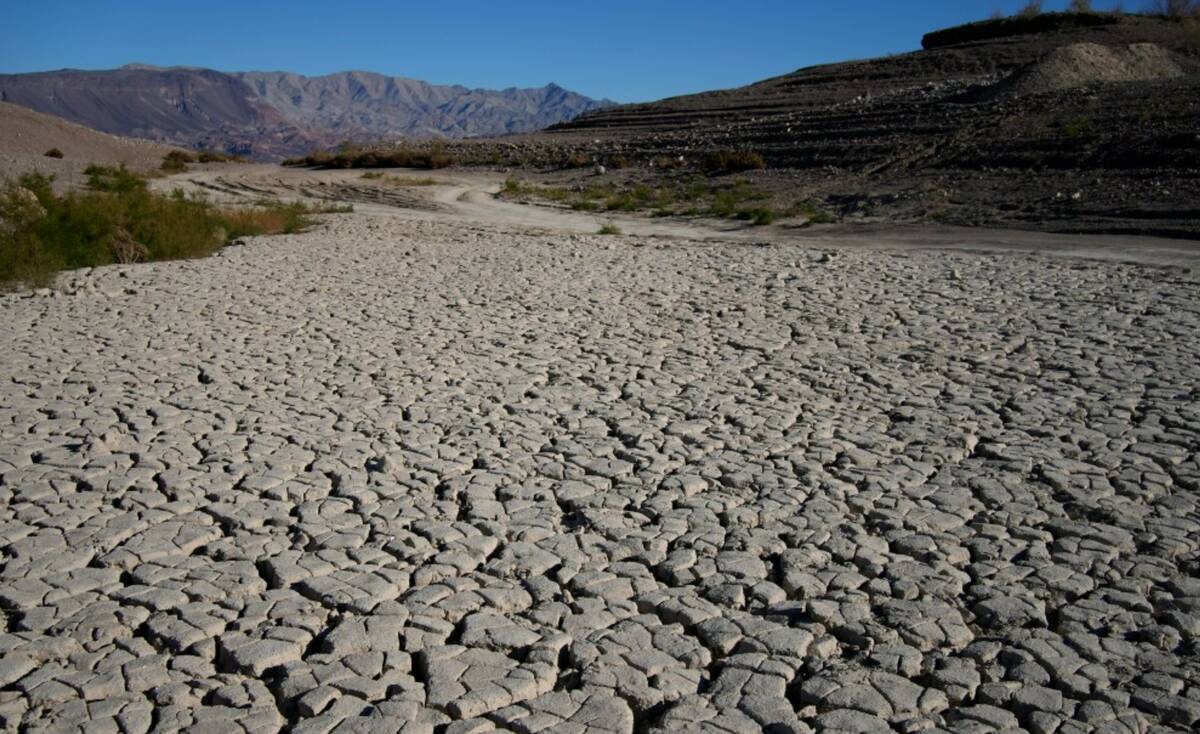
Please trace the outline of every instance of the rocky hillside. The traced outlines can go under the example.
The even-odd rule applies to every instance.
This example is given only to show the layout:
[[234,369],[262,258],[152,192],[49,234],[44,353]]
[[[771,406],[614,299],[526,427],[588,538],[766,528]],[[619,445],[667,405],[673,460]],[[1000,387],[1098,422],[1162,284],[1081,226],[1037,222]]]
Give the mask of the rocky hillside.
[[[1153,73],[1129,78],[1149,82],[1193,75],[1200,69],[1200,36],[1194,23],[1139,16],[1064,13],[1043,15],[1040,19],[1003,19],[932,33],[924,37],[925,50],[887,57],[812,67],[742,87],[604,109],[555,127],[556,132],[619,135],[654,145],[672,139],[694,144],[720,144],[757,149],[778,164],[881,162],[881,156],[903,156],[916,139],[926,139],[936,132],[962,131],[964,117],[989,125],[1005,122],[996,108],[964,106],[963,94],[1012,83],[1014,77],[1030,76],[1058,50],[1081,42],[1120,50],[1118,56],[1150,55],[1171,60],[1160,80]],[[1104,69],[1091,69],[1037,90],[1056,94],[1120,78]],[[1089,93],[1124,91],[1090,89]],[[1031,108],[1011,112],[1033,113]]]
[[259,158],[272,158],[302,152],[349,138],[440,137],[454,138],[533,131],[612,103],[593,100],[552,85],[537,89],[479,90],[456,86],[437,86],[418,81],[364,72],[349,72],[311,78],[282,72],[225,73],[208,69],[131,65],[111,71],[66,70],[18,75],[0,75],[0,99],[113,134],[144,138],[195,148],[206,147]]
[[316,77],[309,77],[283,72],[251,72],[232,75],[246,83],[257,99],[266,103],[294,123],[318,130],[366,132],[381,136],[472,137],[534,131],[610,104],[590,99],[552,84],[536,89],[508,89],[497,91],[434,85],[421,81],[366,72],[353,71]]
[[698,164],[709,150],[750,149],[765,157],[769,171],[793,190],[821,200],[842,216],[1032,227],[1074,231],[1097,230],[1200,236],[1200,21],[1156,17],[1057,13],[1036,18],[989,21],[928,34],[920,51],[875,59],[817,66],[743,87],[601,110],[553,128],[530,144],[557,148],[545,158],[587,155],[605,163],[618,157],[645,164],[665,156]]

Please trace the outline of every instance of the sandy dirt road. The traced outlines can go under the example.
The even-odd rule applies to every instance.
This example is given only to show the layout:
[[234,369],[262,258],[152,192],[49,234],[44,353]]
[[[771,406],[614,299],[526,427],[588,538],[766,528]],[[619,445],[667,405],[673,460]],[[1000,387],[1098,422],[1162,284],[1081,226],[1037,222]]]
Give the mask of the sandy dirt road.
[[[207,259],[70,272],[50,297],[5,296],[0,324],[0,723],[15,731],[427,732],[1157,732],[1194,730],[1200,711],[1200,286],[1181,263],[1142,264],[992,251],[1025,247],[980,236],[981,251],[964,252],[960,234],[898,234],[883,248],[832,233],[702,230],[703,225],[619,220],[627,236],[595,236],[595,219],[491,201],[486,180],[380,191],[352,175],[246,168],[237,178],[193,173],[185,184],[215,197],[326,196],[357,205],[298,236],[250,239]],[[1111,253],[1116,245],[1088,242],[1074,252]]]

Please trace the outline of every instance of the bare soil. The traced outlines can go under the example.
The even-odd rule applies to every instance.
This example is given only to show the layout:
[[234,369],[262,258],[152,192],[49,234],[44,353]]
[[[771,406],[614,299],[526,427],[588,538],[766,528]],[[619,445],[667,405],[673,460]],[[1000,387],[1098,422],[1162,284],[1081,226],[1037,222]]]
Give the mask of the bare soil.
[[[10,178],[28,172],[54,174],[64,186],[83,181],[83,170],[92,163],[111,165],[124,164],[132,170],[146,171],[159,169],[163,156],[175,148],[149,141],[110,135],[12,104],[0,102],[0,179]],[[45,153],[55,147],[63,153],[62,159],[46,157]]]

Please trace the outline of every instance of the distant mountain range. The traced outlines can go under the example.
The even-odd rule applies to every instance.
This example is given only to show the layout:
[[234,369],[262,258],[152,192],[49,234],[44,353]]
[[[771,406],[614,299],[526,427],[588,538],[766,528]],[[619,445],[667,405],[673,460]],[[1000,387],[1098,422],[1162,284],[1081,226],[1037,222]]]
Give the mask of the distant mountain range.
[[551,84],[541,88],[490,90],[434,85],[416,80],[358,71],[310,77],[284,72],[228,72],[186,67],[166,68],[132,64],[111,71],[64,70],[0,76],[0,99],[112,134],[149,139],[191,148],[209,148],[266,159],[299,153],[348,139],[364,141],[408,137],[462,138],[534,131],[613,104],[607,100],[595,100]]

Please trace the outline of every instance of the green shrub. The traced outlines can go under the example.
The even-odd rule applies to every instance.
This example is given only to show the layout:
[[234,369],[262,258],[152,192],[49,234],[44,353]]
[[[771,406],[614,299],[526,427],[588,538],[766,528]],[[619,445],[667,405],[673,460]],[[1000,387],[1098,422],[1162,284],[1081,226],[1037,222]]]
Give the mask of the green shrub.
[[290,158],[283,161],[281,165],[286,166],[305,166],[322,168],[328,167],[333,158],[333,154],[325,151],[314,151],[306,156]]
[[712,202],[708,211],[709,215],[721,217],[738,217],[744,202],[764,200],[769,197],[766,193],[755,189],[745,181],[739,181],[729,188],[712,190]]
[[46,157],[57,159],[61,159],[65,157],[62,151],[56,147],[53,147],[45,152],[43,155]]
[[622,230],[612,222],[608,222],[601,226],[597,233],[601,235],[618,235],[622,234]]
[[629,212],[636,211],[639,207],[638,203],[629,192],[623,192],[611,195],[606,199],[605,208],[610,211],[624,211]]
[[87,170],[89,190],[58,195],[50,188],[53,178],[29,173],[0,188],[0,283],[12,285],[21,282],[38,285],[48,283],[59,270],[116,263],[201,257],[209,255],[235,237],[298,232],[311,224],[313,213],[348,210],[344,205],[322,206],[264,201],[249,207],[220,208],[201,198],[186,196],[178,190],[167,196],[149,191],[144,180],[123,167],[91,166]]
[[135,192],[145,191],[147,185],[145,179],[130,171],[122,163],[116,167],[94,164],[90,165],[85,169],[84,173],[87,178],[87,185],[90,190],[120,194],[129,194]]
[[752,151],[717,151],[707,155],[705,159],[705,170],[711,174],[727,174],[755,170],[766,169],[766,161],[759,153]]
[[775,211],[767,208],[759,207],[742,209],[737,212],[736,217],[738,219],[751,221],[755,226],[767,225],[773,223],[777,216]]
[[836,218],[813,203],[809,202],[804,202],[793,207],[789,210],[789,214],[794,216],[798,215],[806,217],[806,225],[817,224],[827,224],[836,222]]

